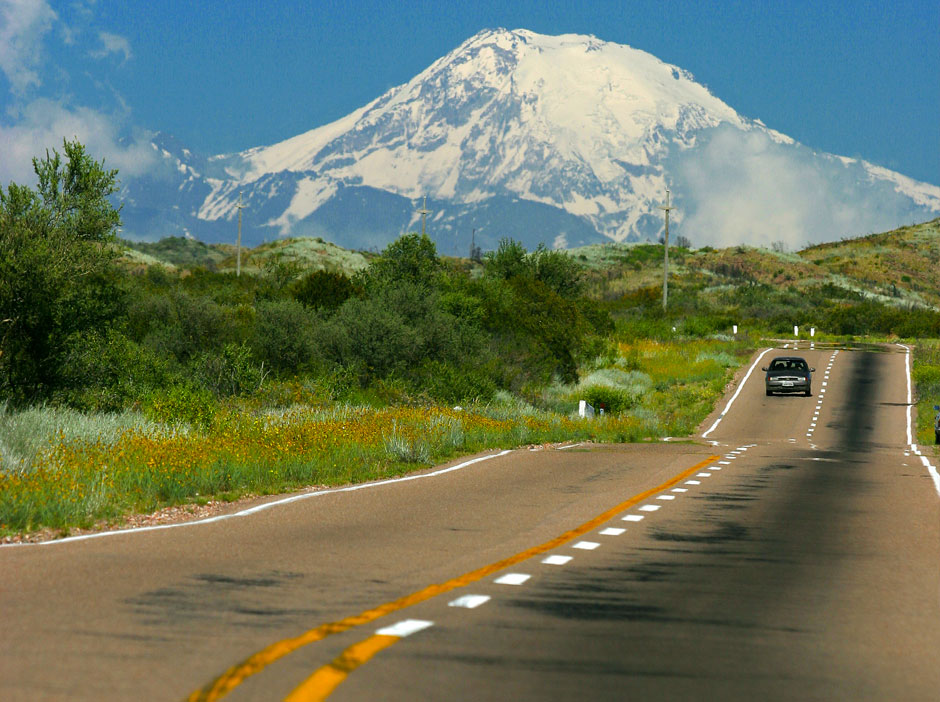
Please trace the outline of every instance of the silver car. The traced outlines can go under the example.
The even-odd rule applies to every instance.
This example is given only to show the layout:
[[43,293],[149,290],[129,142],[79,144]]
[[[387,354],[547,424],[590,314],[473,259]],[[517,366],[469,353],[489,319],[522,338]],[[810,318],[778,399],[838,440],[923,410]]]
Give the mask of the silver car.
[[810,368],[805,359],[791,356],[781,356],[773,359],[768,367],[761,368],[766,373],[765,380],[766,395],[770,396],[775,393],[801,393],[807,396],[811,396],[811,380],[816,368]]

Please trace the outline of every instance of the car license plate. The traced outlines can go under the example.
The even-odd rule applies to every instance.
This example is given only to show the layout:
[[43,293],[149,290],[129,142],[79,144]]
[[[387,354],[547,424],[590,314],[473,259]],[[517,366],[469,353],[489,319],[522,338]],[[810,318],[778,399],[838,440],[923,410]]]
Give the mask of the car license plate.
[[793,381],[782,381],[782,386],[787,387],[793,387],[794,384]]

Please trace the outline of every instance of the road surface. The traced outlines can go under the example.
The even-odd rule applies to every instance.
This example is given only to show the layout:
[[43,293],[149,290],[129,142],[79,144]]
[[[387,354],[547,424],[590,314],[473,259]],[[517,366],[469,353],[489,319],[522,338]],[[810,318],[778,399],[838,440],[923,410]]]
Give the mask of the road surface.
[[0,549],[0,700],[313,700],[517,699],[940,700],[940,508],[935,477],[909,444],[907,356],[897,346],[882,354],[819,348],[799,351],[816,369],[813,397],[765,396],[760,372],[750,374],[725,412],[706,421],[708,435],[693,442],[514,451],[451,464],[414,480],[320,494],[241,516],[200,525]]

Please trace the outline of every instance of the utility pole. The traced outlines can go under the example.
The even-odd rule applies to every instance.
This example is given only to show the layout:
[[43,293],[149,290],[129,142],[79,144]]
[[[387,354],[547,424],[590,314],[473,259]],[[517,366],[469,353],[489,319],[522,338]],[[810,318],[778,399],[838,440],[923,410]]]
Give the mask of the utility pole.
[[242,204],[242,194],[240,190],[239,196],[239,200],[237,205],[238,213],[237,246],[237,266],[236,273],[237,277],[240,277],[241,260],[241,235],[242,209],[247,206]]
[[666,204],[658,208],[664,210],[665,216],[664,258],[663,302],[663,309],[665,313],[667,308],[668,288],[668,260],[669,238],[669,211],[674,208],[670,206],[670,192],[667,188],[666,193]]
[[418,210],[418,212],[422,217],[422,236],[426,235],[425,234],[425,229],[426,217],[430,212],[426,207],[426,195],[424,198],[424,203],[422,209]]

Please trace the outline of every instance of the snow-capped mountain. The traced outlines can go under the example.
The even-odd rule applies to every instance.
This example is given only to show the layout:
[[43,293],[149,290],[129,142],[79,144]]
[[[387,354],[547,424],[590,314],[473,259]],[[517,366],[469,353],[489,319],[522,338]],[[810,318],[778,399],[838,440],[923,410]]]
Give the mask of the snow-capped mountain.
[[481,32],[413,78],[342,119],[276,144],[204,160],[162,134],[153,144],[163,158],[163,171],[127,184],[124,217],[129,234],[151,237],[187,232],[206,240],[231,239],[241,194],[244,211],[244,236],[249,242],[289,235],[318,235],[350,248],[382,247],[403,232],[421,228],[419,211],[427,197],[428,230],[443,253],[466,252],[473,231],[478,245],[489,248],[508,235],[528,245],[572,246],[595,241],[657,238],[662,230],[661,204],[667,187],[673,189],[676,229],[697,243],[795,243],[854,235],[940,214],[940,189],[857,160],[816,153],[757,121],[742,117],[684,71],[640,50],[582,35],[543,36],[526,30]]

